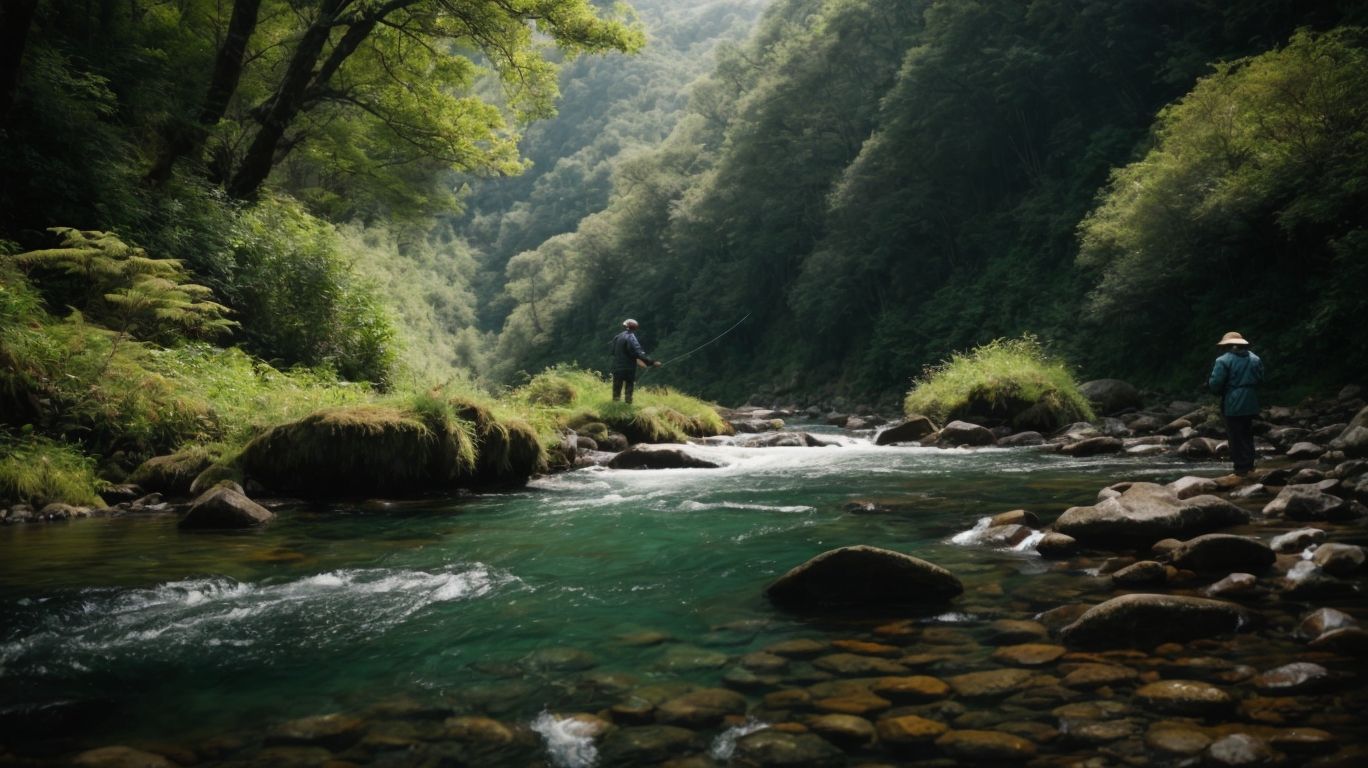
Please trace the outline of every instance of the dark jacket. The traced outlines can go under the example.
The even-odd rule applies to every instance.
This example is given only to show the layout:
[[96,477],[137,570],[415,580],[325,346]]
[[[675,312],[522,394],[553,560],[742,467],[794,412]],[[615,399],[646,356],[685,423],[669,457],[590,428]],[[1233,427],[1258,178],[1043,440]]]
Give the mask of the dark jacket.
[[631,330],[624,330],[612,339],[612,371],[616,373],[623,372],[634,372],[637,366],[638,359],[649,365],[653,365],[654,361],[646,355],[635,335]]
[[1209,390],[1222,397],[1222,411],[1225,416],[1257,416],[1260,409],[1256,388],[1263,381],[1264,369],[1261,359],[1249,350],[1242,350],[1227,352],[1216,359],[1208,383]]

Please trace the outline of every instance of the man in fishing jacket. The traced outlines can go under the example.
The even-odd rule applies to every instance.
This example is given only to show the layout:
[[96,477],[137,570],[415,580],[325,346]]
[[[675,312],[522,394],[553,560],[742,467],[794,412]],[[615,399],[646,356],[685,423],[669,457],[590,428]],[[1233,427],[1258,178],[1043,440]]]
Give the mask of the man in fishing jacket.
[[632,401],[638,364],[659,367],[661,363],[648,357],[634,334],[640,325],[633,319],[627,319],[622,324],[624,329],[612,339],[612,400],[617,401],[621,395],[629,405]]
[[1221,397],[1222,412],[1226,421],[1229,447],[1235,474],[1243,476],[1253,470],[1255,457],[1252,423],[1260,410],[1256,387],[1263,381],[1264,369],[1261,359],[1248,349],[1249,342],[1236,332],[1228,332],[1218,345],[1225,351],[1215,361],[1208,383],[1209,390]]

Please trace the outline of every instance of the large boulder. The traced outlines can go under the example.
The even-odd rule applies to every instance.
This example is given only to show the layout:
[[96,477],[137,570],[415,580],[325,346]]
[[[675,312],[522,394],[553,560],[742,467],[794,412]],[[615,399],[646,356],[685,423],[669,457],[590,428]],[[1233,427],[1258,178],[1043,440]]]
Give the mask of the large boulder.
[[1184,542],[1166,554],[1170,562],[1177,567],[1201,573],[1229,573],[1233,571],[1259,573],[1273,564],[1277,556],[1270,547],[1255,538],[1220,533],[1203,535]]
[[956,420],[949,423],[940,431],[939,438],[940,442],[952,445],[983,446],[995,444],[996,438],[990,430],[977,424]]
[[180,528],[195,529],[238,529],[255,527],[266,524],[275,518],[275,514],[254,502],[238,490],[225,483],[204,492],[194,501],[186,515],[178,524]]
[[875,441],[876,445],[886,445],[903,442],[916,442],[936,431],[934,423],[927,417],[913,414],[901,423],[880,431],[876,436]]
[[1311,521],[1342,520],[1352,518],[1357,514],[1351,503],[1339,497],[1324,492],[1316,485],[1312,484],[1286,485],[1274,499],[1263,508],[1263,514],[1273,517],[1281,517],[1293,520]]
[[1079,457],[1085,457],[1120,452],[1125,446],[1120,438],[1105,436],[1097,436],[1064,445],[1061,450],[1063,454]]
[[640,444],[632,447],[620,453],[609,462],[608,466],[615,469],[667,469],[690,468],[718,468],[722,465],[689,452],[681,445],[658,445]]
[[1368,457],[1368,426],[1355,425],[1347,428],[1329,444],[1330,449],[1344,452],[1346,456],[1356,458]]
[[486,407],[470,401],[454,399],[451,403],[457,416],[471,425],[475,442],[475,464],[467,471],[462,473],[461,484],[480,489],[520,487],[546,462],[539,438],[532,427],[519,419],[497,419]]
[[1141,397],[1139,391],[1132,385],[1119,379],[1100,379],[1083,383],[1079,387],[1080,392],[1089,400],[1098,415],[1109,415],[1141,406]]
[[1173,489],[1153,483],[1133,483],[1124,492],[1091,506],[1073,507],[1065,511],[1055,522],[1054,529],[1085,544],[1100,545],[1145,546],[1164,538],[1186,539],[1190,536],[1248,522],[1248,513],[1227,501],[1211,495],[1200,495],[1181,500]]
[[1074,622],[1061,630],[1061,638],[1067,645],[1082,648],[1113,648],[1132,647],[1147,648],[1170,642],[1182,642],[1234,632],[1251,624],[1252,614],[1238,605],[1224,601],[1184,596],[1152,594],[1132,594],[1111,599],[1088,610]]
[[775,604],[789,609],[812,609],[867,606],[942,604],[962,593],[963,587],[959,579],[942,567],[903,553],[869,546],[849,546],[825,552],[792,569],[769,586],[766,593]]

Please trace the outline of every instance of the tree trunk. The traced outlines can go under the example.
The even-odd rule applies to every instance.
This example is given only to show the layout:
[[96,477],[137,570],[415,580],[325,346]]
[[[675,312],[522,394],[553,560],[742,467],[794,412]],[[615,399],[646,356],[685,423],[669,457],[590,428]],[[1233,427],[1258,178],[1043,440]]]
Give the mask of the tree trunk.
[[15,101],[21,80],[21,65],[27,37],[37,6],[37,0],[0,0],[0,126],[7,124],[10,111]]
[[169,123],[164,130],[162,146],[145,180],[159,186],[168,179],[176,161],[185,156],[197,153],[203,145],[210,129],[222,119],[241,77],[246,46],[257,25],[261,0],[235,0],[226,36],[217,54],[213,74],[196,124],[186,125],[177,122]]
[[333,74],[372,32],[377,23],[395,10],[414,4],[419,0],[392,0],[369,11],[348,24],[347,31],[338,41],[315,75],[314,67],[323,53],[339,9],[348,0],[324,0],[318,17],[301,38],[280,85],[271,99],[258,131],[227,187],[228,194],[237,199],[254,198],[276,162],[278,149],[287,129],[305,108],[310,96],[326,88]]

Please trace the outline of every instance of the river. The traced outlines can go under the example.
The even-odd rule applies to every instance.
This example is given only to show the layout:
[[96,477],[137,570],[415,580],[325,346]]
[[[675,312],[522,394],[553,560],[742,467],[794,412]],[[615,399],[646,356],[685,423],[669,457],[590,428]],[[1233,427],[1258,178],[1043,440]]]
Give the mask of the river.
[[[1189,473],[1217,474],[1222,467],[1117,456],[1079,459],[1027,449],[975,451],[877,447],[864,439],[846,438],[841,446],[818,448],[699,447],[697,451],[726,464],[720,469],[638,471],[589,469],[540,478],[518,492],[416,501],[284,506],[278,520],[262,531],[228,534],[178,531],[173,514],[0,527],[0,743],[22,754],[56,755],[103,744],[174,743],[192,750],[223,734],[238,734],[239,757],[253,751],[253,738],[292,718],[337,712],[364,713],[381,701],[483,715],[540,729],[539,755],[520,754],[509,763],[584,764],[590,761],[545,725],[544,713],[597,712],[639,688],[687,683],[717,687],[741,656],[788,639],[848,637],[864,624],[820,623],[778,611],[762,596],[765,586],[788,569],[834,546],[868,544],[907,552],[947,567],[965,582],[966,592],[950,610],[916,617],[920,623],[961,628],[973,636],[991,617],[1024,617],[1076,596],[1095,603],[1109,590],[1099,578],[1049,565],[1030,551],[993,550],[949,541],[985,515],[1023,507],[1049,520],[1069,506],[1091,502],[1100,488],[1120,478],[1168,481]],[[875,502],[878,511],[851,510],[851,502]]]

